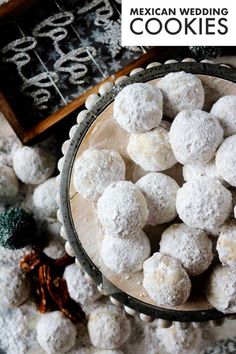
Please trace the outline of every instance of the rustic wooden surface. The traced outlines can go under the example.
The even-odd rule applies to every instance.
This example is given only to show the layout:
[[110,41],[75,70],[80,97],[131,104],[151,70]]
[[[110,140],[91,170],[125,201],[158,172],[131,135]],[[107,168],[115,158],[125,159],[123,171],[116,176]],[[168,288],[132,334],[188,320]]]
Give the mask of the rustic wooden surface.
[[22,127],[17,119],[15,114],[9,104],[6,98],[0,90],[0,110],[4,115],[7,119],[9,123],[16,133],[20,140],[23,140],[24,138],[24,131]]
[[1,21],[0,22],[0,26],[6,24],[4,23],[10,19],[12,19],[16,16],[17,16],[31,6],[38,0],[10,0],[10,1],[0,6],[0,17]]

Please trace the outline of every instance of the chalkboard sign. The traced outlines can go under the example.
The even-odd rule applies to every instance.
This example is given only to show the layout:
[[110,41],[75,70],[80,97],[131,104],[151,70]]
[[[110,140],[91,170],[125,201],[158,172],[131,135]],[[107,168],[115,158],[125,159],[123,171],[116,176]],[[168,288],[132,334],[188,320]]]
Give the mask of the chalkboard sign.
[[[9,11],[7,11],[8,19],[1,28],[0,45],[0,87],[1,91],[0,100],[1,109],[9,120],[22,142],[26,143],[33,138],[73,112],[84,103],[86,93],[103,80],[112,79],[111,75],[126,67],[131,62],[148,52],[148,48],[139,47],[123,48],[120,44],[121,31],[120,14],[121,9],[120,0],[96,0],[88,1],[66,0],[49,0],[47,1],[33,1],[33,5],[20,14],[9,19]],[[16,8],[17,0],[11,0],[1,8],[7,8],[14,3]],[[32,1],[24,1],[24,6],[29,5]],[[146,55],[141,61],[146,61],[150,57]],[[23,8],[23,4],[18,10]],[[131,70],[129,66],[127,72]]]

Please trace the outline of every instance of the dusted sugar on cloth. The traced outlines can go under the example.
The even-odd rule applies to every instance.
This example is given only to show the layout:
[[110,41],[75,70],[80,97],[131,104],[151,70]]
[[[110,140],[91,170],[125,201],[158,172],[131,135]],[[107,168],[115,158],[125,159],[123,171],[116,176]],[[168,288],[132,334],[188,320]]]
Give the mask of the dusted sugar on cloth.
[[56,177],[49,179],[40,185],[35,188],[33,195],[33,202],[36,208],[43,212],[46,216],[51,217],[55,217],[57,212],[58,206],[56,198],[59,191],[59,188],[56,181]]
[[51,176],[55,169],[56,163],[55,157],[47,150],[43,148],[37,147],[33,147],[23,146],[16,151],[13,156],[13,168],[17,177],[21,181],[26,184],[30,184],[35,185],[42,183]]
[[97,211],[98,217],[102,225],[108,233],[116,234],[118,236],[126,236],[138,229],[141,229],[147,223],[149,212],[145,198],[137,186],[128,181],[118,181],[120,182],[113,183],[107,188],[99,199],[97,205]]
[[160,253],[168,255],[179,259],[183,266],[186,270],[189,276],[195,276],[199,275],[205,271],[210,265],[213,259],[212,244],[206,233],[202,230],[189,227],[183,223],[181,224],[173,224],[163,232],[160,243]]
[[122,346],[126,342],[130,335],[131,331],[131,324],[129,320],[122,309],[118,307],[111,305],[106,306],[101,306],[94,310],[91,314],[89,318],[88,325],[88,330],[91,342],[94,347],[101,349],[116,349]]
[[105,350],[101,349],[103,350],[97,350],[92,354],[125,354],[120,350]]
[[84,198],[90,200],[96,201],[101,195],[108,186],[113,182],[125,180],[125,171],[126,169],[125,164],[122,158],[118,152],[113,150],[102,150],[90,149],[86,151],[76,160],[74,169],[73,180],[74,186],[77,192]]
[[228,183],[222,179],[221,175],[220,177],[216,168],[215,159],[212,159],[212,160],[205,164],[206,163],[187,164],[183,166],[183,176],[185,181],[187,181],[191,179],[196,179],[200,177],[202,177],[217,178],[223,185],[227,187]]
[[210,113],[219,120],[220,123],[224,130],[224,136],[227,137],[236,134],[236,96],[232,95],[228,95],[223,97],[222,97],[213,105],[211,110]]
[[219,258],[221,262],[224,266],[228,266],[234,270],[236,271],[236,222],[234,221],[233,221],[223,226],[219,237],[217,241],[217,246],[216,248],[218,252]]
[[177,212],[181,220],[190,227],[210,230],[217,228],[225,222],[231,212],[232,206],[232,197],[231,192],[226,189],[218,180],[206,177],[201,177],[198,179],[194,179],[187,182],[177,191],[176,206]]
[[97,287],[95,283],[90,280],[86,276],[85,272],[75,263],[66,267],[64,272],[63,277],[66,280],[69,293],[71,298],[75,300],[77,302],[81,304],[90,303],[96,300],[101,297],[101,295],[97,289]]
[[23,248],[17,249],[9,249],[2,246],[0,246],[0,265],[6,265],[18,267],[19,265],[20,260],[28,254],[32,252],[32,248],[31,246],[27,246]]
[[161,90],[163,95],[163,110],[165,115],[171,118],[175,118],[178,113],[184,110],[190,110],[201,109],[203,108],[205,96],[204,89],[200,80],[194,75],[189,73],[183,72],[177,72],[168,74],[159,81],[157,85]]
[[59,311],[49,312],[51,313],[42,314],[38,322],[36,330],[37,332],[37,339],[40,346],[44,349],[46,353],[50,354],[65,353],[71,349],[75,345],[76,337],[76,333],[77,331],[75,325]]
[[20,269],[15,267],[6,265],[2,265],[0,268],[0,305],[5,306],[15,307],[20,305],[24,302],[29,298],[31,293],[30,284],[28,280],[25,276]]
[[114,118],[121,127],[130,133],[141,133],[146,132],[158,126],[162,119],[163,100],[161,91],[157,88],[147,83],[135,83],[124,87],[115,98],[114,104],[113,113]]
[[216,154],[216,166],[218,174],[227,182],[231,185],[231,186],[236,187],[236,140],[236,134],[231,136],[224,140],[224,141],[219,148]]
[[236,271],[228,267],[224,267],[218,264],[214,269],[209,278],[206,296],[211,305],[217,309],[225,314],[230,314],[236,312]]
[[172,124],[169,135],[171,147],[177,160],[182,164],[208,163],[213,158],[218,147],[221,143],[223,139],[223,130],[218,120],[206,112],[199,110],[194,110],[192,111],[183,111],[178,114]]
[[186,271],[182,266],[180,261],[167,255],[163,255],[158,252],[153,254],[153,256],[145,261],[143,265],[144,275],[143,281],[143,285],[145,289],[151,298],[155,301],[157,305],[161,306],[165,305],[173,307],[180,305],[186,302],[190,294],[191,286],[191,282],[188,275]]
[[108,268],[114,272],[119,274],[137,272],[143,269],[143,263],[150,255],[151,251],[149,239],[146,235],[142,230],[138,230],[129,235],[127,238],[112,237],[112,235],[108,234],[105,237],[102,243],[101,251],[101,255],[103,262]]
[[138,134],[131,134],[129,140],[127,151],[131,159],[137,164],[145,171],[163,171],[168,169],[175,165],[177,161],[173,153],[169,140],[169,134],[167,130],[161,127],[158,127],[146,133]]
[[15,200],[18,194],[19,189],[19,185],[18,180],[12,168],[5,165],[0,165],[0,203],[5,202],[3,203],[11,202]]
[[[17,308],[11,308],[4,306],[5,307],[0,306],[0,343],[1,353],[8,354],[23,354],[30,353],[34,354],[39,352],[31,351],[31,350],[35,343],[34,333],[31,328],[31,322],[29,318],[24,312],[24,306]],[[39,346],[36,344],[37,348]]]
[[150,173],[141,178],[136,184],[140,189],[146,199],[149,211],[149,217],[147,223],[151,225],[161,224],[172,221],[177,215],[176,206],[176,196],[179,186],[176,181],[172,178],[161,173]]

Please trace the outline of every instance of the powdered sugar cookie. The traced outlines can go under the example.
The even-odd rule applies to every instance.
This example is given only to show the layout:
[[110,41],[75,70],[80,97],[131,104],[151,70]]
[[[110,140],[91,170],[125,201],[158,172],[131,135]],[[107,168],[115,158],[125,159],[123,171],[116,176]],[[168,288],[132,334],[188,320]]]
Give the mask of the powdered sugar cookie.
[[229,95],[222,97],[213,105],[210,113],[219,120],[220,123],[224,130],[224,136],[227,137],[236,134],[236,96],[232,95]]
[[14,153],[13,158],[13,168],[16,175],[23,183],[27,184],[31,184],[33,185],[42,183],[51,176],[55,168],[56,162],[54,156],[48,151],[42,148],[37,147],[33,147],[23,146]]
[[168,131],[161,127],[157,127],[157,128],[145,133],[141,134],[131,134],[127,148],[128,153],[132,160],[141,167],[144,171],[162,171],[170,168],[175,165],[177,161],[172,151],[169,141],[169,135]]
[[97,211],[98,217],[102,225],[108,233],[115,234],[119,236],[126,236],[138,229],[140,229],[146,224],[149,213],[146,201],[138,187],[131,182],[127,181],[114,182],[107,188],[99,199],[97,205]]
[[143,262],[150,256],[151,249],[149,240],[145,234],[142,230],[138,230],[127,236],[127,238],[112,237],[112,235],[107,234],[104,239],[102,243],[101,252],[101,256],[105,265],[111,270],[116,273],[125,273],[136,272],[142,270],[143,266]]
[[154,87],[147,83],[135,83],[125,87],[115,98],[113,115],[115,120],[117,121],[119,125],[130,133],[141,133],[146,132],[156,127],[160,124],[162,117],[163,100],[161,91],[156,87]]
[[51,178],[46,181],[40,185],[35,188],[33,195],[33,202],[36,208],[37,208],[49,217],[55,217],[57,212],[58,206],[56,198],[57,195],[59,190],[56,180],[56,178]]
[[153,225],[160,224],[168,222],[172,220],[177,216],[176,207],[176,194],[179,187],[176,181],[170,177],[165,175],[161,173],[150,173],[141,178],[136,184],[138,186],[145,197],[148,205],[149,213],[148,224]]
[[218,174],[227,182],[231,185],[235,187],[236,187],[236,167],[235,169],[236,163],[236,134],[231,136],[224,140],[224,141],[219,148],[216,154],[216,166]]
[[180,261],[167,255],[163,255],[157,252],[153,254],[153,256],[145,261],[143,265],[144,272],[143,285],[150,297],[155,300],[156,304],[160,306],[164,305],[173,306],[177,306],[186,302],[190,294],[191,286],[191,282],[186,271],[182,266]]
[[157,85],[161,90],[163,95],[163,100],[164,104],[163,106],[164,114],[171,118],[173,118],[180,112],[184,110],[189,110],[202,109],[204,104],[204,97],[205,99],[204,89],[200,80],[194,75],[189,73],[183,72],[177,72],[168,74],[159,81]]
[[207,288],[207,292],[206,294],[207,298],[211,305],[220,311],[226,314],[235,313],[236,311],[236,271],[231,269],[228,267],[223,267],[219,265],[213,269],[213,271],[210,276]]
[[78,265],[74,263],[66,267],[64,272],[63,277],[66,280],[69,294],[72,299],[81,304],[90,303],[96,300],[101,297],[101,295],[97,289],[97,287],[95,283],[89,280],[86,276],[84,272]]
[[228,266],[233,269],[236,270],[236,223],[234,222],[230,222],[222,227],[222,230],[219,237],[217,241],[217,246],[216,248],[218,252],[220,260],[221,261],[223,265]]
[[113,182],[125,179],[125,165],[123,160],[118,152],[113,150],[103,150],[89,149],[83,153],[75,163],[74,172],[73,178],[74,186],[78,193],[82,195],[84,198],[95,201],[99,198],[106,188]]
[[11,306],[19,306],[29,298],[31,293],[30,284],[28,280],[25,276],[21,271],[21,270],[15,267],[9,266],[4,266],[4,265],[0,267],[0,284],[1,282],[0,291],[0,302],[4,307],[4,305]]
[[37,338],[38,342],[45,351],[47,353],[64,353],[71,349],[75,345],[76,337],[76,328],[74,324],[59,311],[53,311],[55,312],[50,312],[42,315],[37,324],[37,329],[36,327],[37,334]]
[[206,112],[199,110],[195,110],[191,111],[183,111],[178,114],[172,124],[169,135],[171,147],[177,160],[183,164],[208,163],[213,158],[218,147],[223,139],[223,130],[219,123],[219,121]]
[[116,307],[112,305],[98,307],[95,311],[93,311],[90,316],[88,323],[88,328],[90,339],[93,345],[98,348],[103,349],[116,349],[126,342],[131,332],[131,327],[130,322],[121,308]]
[[190,276],[194,276],[198,275],[202,273],[209,267],[211,263],[213,258],[212,247],[212,243],[205,232],[202,230],[189,227],[183,223],[181,224],[173,224],[163,232],[160,243],[160,253],[168,255],[179,259],[183,266],[186,270]]
[[218,180],[206,177],[201,177],[198,179],[194,179],[187,182],[177,191],[176,206],[177,212],[179,216],[184,223],[193,228],[208,229],[213,229],[218,227],[223,224],[230,214],[232,207],[232,195]]

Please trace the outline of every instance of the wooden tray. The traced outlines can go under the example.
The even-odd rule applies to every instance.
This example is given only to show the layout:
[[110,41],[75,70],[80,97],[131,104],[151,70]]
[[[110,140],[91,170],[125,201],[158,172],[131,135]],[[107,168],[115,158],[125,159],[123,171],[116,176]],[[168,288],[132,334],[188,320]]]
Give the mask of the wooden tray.
[[[99,249],[102,238],[94,209],[93,203],[83,200],[75,190],[71,178],[76,158],[88,147],[111,148],[118,150],[125,159],[128,173],[127,178],[135,181],[145,173],[130,160],[126,152],[128,134],[124,132],[112,118],[112,107],[114,98],[123,87],[133,82],[149,82],[154,85],[160,78],[168,73],[183,70],[197,75],[201,80],[205,89],[207,99],[204,109],[209,110],[212,104],[221,96],[231,94],[236,95],[236,70],[231,69],[216,65],[197,63],[178,63],[156,67],[142,71],[116,85],[95,104],[87,113],[81,124],[73,128],[73,137],[67,143],[68,147],[63,163],[63,168],[61,173],[60,194],[60,205],[63,224],[62,235],[69,240],[67,247],[71,253],[71,248],[85,270],[95,281],[99,287],[115,301],[122,303],[126,308],[134,312],[136,311],[149,318],[158,318],[171,321],[192,322],[197,322],[222,319],[226,316],[212,307],[203,296],[202,287],[205,275],[194,278],[192,295],[187,303],[174,309],[157,307],[142,287],[142,272],[125,275],[118,275],[112,272],[102,264],[99,253]],[[145,230],[150,239],[153,252],[157,251],[158,240],[162,231],[167,225],[149,228]],[[183,183],[180,164],[164,172],[177,179],[179,183]]]

